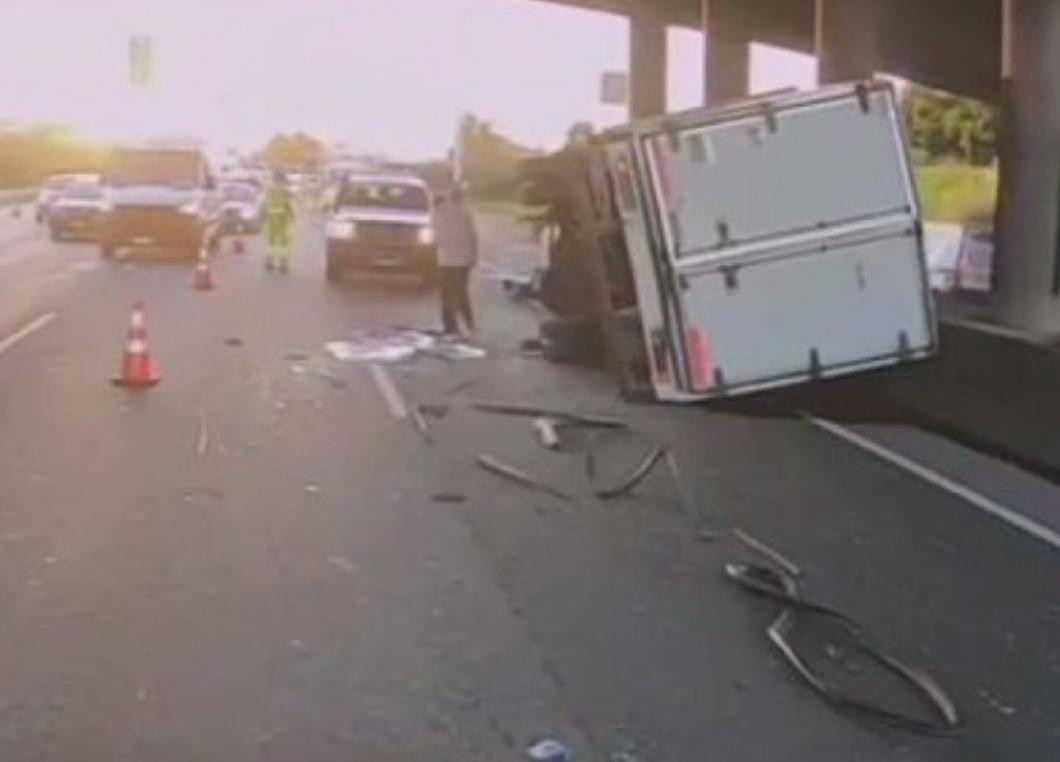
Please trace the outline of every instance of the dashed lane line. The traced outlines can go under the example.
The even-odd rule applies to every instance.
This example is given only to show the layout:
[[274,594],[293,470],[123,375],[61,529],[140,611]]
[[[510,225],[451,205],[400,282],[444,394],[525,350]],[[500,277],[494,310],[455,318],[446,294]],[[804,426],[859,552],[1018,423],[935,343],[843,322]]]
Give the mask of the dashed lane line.
[[403,397],[385,368],[372,362],[369,368],[374,381],[391,413],[395,418],[403,420],[408,418],[408,409]]
[[803,419],[812,426],[904,471],[909,474],[1018,529],[1060,550],[1060,533],[988,497],[968,486],[954,480],[906,456],[892,450],[853,430],[825,419],[803,414]]

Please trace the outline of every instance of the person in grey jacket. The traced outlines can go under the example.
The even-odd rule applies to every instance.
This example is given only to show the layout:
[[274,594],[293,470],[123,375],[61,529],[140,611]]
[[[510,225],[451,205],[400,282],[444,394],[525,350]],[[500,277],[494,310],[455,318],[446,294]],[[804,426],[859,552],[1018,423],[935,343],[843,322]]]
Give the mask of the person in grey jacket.
[[459,321],[461,317],[468,332],[474,331],[475,323],[469,295],[469,279],[471,270],[478,261],[478,238],[473,219],[464,202],[463,194],[455,185],[450,191],[435,196],[434,219],[434,229],[438,252],[441,299],[441,312],[443,331],[447,334],[459,334]]

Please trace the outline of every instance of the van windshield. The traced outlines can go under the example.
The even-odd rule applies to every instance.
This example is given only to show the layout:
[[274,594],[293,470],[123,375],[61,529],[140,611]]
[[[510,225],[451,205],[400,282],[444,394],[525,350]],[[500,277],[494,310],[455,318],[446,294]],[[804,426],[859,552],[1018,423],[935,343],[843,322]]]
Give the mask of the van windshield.
[[118,154],[106,173],[106,183],[111,186],[160,185],[181,188],[194,188],[198,186],[201,178],[201,159],[197,154],[183,151],[127,151]]

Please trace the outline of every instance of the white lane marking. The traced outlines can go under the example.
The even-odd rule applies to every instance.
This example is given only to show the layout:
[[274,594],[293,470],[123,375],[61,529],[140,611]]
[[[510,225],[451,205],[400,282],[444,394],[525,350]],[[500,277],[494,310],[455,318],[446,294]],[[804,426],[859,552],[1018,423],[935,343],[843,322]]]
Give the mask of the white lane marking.
[[369,365],[369,369],[376,384],[390,411],[395,418],[405,420],[408,416],[408,410],[403,398],[386,369],[378,364],[373,363]]
[[57,316],[53,311],[42,315],[35,319],[18,330],[0,341],[0,354],[2,354],[22,340],[48,325]]
[[804,414],[803,419],[816,428],[840,439],[882,460],[963,501],[1060,550],[1060,533],[997,502],[975,490],[888,448],[848,428],[827,420]]

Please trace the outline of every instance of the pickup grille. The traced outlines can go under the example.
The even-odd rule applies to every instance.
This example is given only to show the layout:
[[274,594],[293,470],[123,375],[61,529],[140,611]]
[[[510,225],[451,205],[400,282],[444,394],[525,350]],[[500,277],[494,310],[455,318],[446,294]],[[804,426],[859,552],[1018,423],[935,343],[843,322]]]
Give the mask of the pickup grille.
[[390,246],[408,246],[417,244],[418,226],[404,223],[384,222],[357,222],[358,238],[366,243]]

